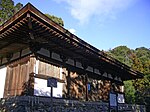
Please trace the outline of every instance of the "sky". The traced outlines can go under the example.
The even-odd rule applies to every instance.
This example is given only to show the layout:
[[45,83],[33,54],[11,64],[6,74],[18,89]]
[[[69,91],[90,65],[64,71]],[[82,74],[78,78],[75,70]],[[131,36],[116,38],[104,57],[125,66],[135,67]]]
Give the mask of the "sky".
[[64,22],[64,27],[76,35],[83,40],[87,42],[93,46],[101,50],[106,50],[106,51],[122,45],[126,46],[132,49],[138,48],[139,47],[143,47],[150,48],[150,0],[13,0],[15,4],[19,2],[23,4],[24,5],[28,3],[29,2],[37,8],[43,13],[45,14],[46,13],[57,16],[62,18]]

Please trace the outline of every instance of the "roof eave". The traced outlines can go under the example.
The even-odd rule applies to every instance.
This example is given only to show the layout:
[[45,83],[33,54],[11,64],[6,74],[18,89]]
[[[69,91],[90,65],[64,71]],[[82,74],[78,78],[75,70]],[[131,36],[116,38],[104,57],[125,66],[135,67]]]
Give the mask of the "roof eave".
[[140,73],[133,70],[129,67],[124,64],[123,64],[115,59],[109,56],[105,53],[92,46],[79,38],[73,34],[71,33],[67,30],[51,20],[41,12],[32,5],[33,4],[28,3],[28,4],[23,7],[23,8],[7,21],[2,25],[0,27],[0,33],[4,32],[6,30],[14,24],[16,23],[16,21],[20,20],[24,17],[26,17],[30,15],[30,14],[33,15],[41,20],[46,24],[51,25],[53,28],[66,37],[77,43],[85,48],[98,55],[99,57],[100,58],[107,63],[112,64],[110,65],[115,66],[119,69],[125,69],[123,70],[128,71],[129,74],[136,78],[143,78],[143,74]]

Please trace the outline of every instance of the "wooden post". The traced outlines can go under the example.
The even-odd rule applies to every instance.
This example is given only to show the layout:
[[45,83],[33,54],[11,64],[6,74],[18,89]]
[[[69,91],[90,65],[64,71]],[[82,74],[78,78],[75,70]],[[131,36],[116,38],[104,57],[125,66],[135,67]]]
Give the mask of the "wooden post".
[[47,81],[47,87],[50,87],[51,91],[50,89],[51,94],[50,92],[51,97],[50,95],[51,107],[51,112],[53,112],[53,87],[57,87],[57,79],[53,78],[48,78]]
[[85,80],[86,92],[86,101],[88,101],[88,77],[86,71],[87,67],[88,69],[88,64],[84,59],[82,62],[82,66],[84,70],[85,74]]
[[88,101],[88,77],[86,73],[85,77],[86,85],[86,101]]
[[68,69],[67,84],[67,98],[71,99],[70,98],[70,91],[71,81],[70,70]]
[[50,89],[51,87],[51,112],[53,112],[53,87],[51,85]]
[[[109,112],[111,112],[111,107],[114,107],[115,111],[118,112],[118,98],[117,100],[118,95],[116,94],[119,94],[115,91],[114,86],[114,84],[111,80],[111,86],[109,94],[109,107]],[[115,94],[117,96],[115,98],[117,99],[114,99],[116,103],[116,105],[115,106],[111,104],[110,103],[113,101],[110,101],[111,100],[110,95],[111,94]],[[114,79],[114,78],[113,77],[113,79]]]

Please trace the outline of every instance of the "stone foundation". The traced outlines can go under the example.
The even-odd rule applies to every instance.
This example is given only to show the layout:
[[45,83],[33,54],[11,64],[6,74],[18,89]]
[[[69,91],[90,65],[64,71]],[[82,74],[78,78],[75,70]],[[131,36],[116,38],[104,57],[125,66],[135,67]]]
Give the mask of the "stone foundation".
[[[17,97],[13,97],[5,99],[1,99],[0,102],[0,112],[108,112],[109,110],[109,105],[108,103],[100,102],[87,102],[72,100],[60,99],[52,98],[54,99],[41,97],[27,96],[19,96]],[[138,105],[133,105],[123,104],[119,104],[118,108],[119,112],[124,112],[128,111],[133,112],[146,112],[145,107],[146,106]]]

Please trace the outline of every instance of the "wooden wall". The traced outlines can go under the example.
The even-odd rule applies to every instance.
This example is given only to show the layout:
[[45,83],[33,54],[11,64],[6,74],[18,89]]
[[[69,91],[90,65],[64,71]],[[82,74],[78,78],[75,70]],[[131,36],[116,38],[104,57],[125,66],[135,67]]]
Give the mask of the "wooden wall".
[[41,74],[53,77],[58,78],[60,78],[60,67],[55,66],[51,64],[40,61],[39,60],[38,74]]
[[111,86],[110,81],[106,80],[97,80],[89,78],[90,90],[88,92],[88,100],[93,101],[97,101],[102,100],[107,101],[108,99],[109,93]]
[[[60,78],[60,67],[55,66],[51,64],[46,63],[41,61],[39,61],[38,66],[38,68],[36,68],[37,66],[36,67],[37,62],[35,57],[31,55],[23,58],[19,59],[16,61],[12,62],[7,65],[6,64],[7,68],[6,78],[5,82],[4,97],[17,96],[26,94],[29,95],[34,95],[34,79],[33,74],[32,73],[36,73],[36,69],[38,69],[38,74],[46,75],[47,76],[51,76],[56,78]],[[32,74],[31,78],[30,76]]]
[[[118,85],[114,85],[112,86],[111,82],[108,80],[103,79],[101,80],[91,79],[93,78],[88,77],[83,74],[79,73],[64,69],[64,74],[63,78],[65,81],[63,88],[63,97],[66,98],[73,99],[93,101],[101,101],[99,100],[108,101],[109,99],[109,93],[111,89],[112,87],[113,89],[113,90],[118,92],[122,92],[120,86]],[[91,85],[90,86],[90,90],[88,90],[87,84]]]
[[35,58],[33,57],[27,56],[27,57],[20,59],[7,65],[7,71],[5,83],[4,97],[15,96],[16,96],[20,95],[25,94],[26,88],[27,84],[28,86],[29,80],[29,74],[33,72],[34,70]]
[[[62,73],[61,73],[60,72],[60,66],[56,66],[52,64],[40,61],[38,61],[38,66],[39,67],[35,68],[37,63],[36,58],[33,56],[27,56],[23,58],[11,63],[7,65],[7,71],[5,84],[4,97],[15,96],[27,94],[34,95],[34,77],[30,77],[31,72],[32,73],[35,73],[36,70],[34,69],[38,69],[38,74],[47,75],[45,76],[50,76],[64,80],[62,94],[63,92],[63,98],[68,98],[73,99],[84,100],[95,101],[104,100],[108,100],[109,93],[111,86],[111,82],[107,80],[98,80],[88,77],[88,74],[85,76],[86,73],[80,73],[74,70],[74,71],[71,70],[67,68],[62,68]],[[115,89],[116,91],[120,91],[120,86],[115,85]],[[87,90],[87,84],[90,84],[90,90]],[[62,74],[62,77],[61,75],[59,74]]]

